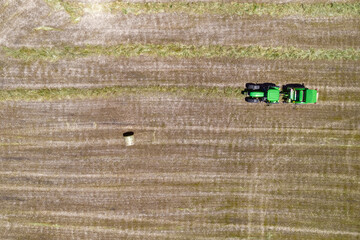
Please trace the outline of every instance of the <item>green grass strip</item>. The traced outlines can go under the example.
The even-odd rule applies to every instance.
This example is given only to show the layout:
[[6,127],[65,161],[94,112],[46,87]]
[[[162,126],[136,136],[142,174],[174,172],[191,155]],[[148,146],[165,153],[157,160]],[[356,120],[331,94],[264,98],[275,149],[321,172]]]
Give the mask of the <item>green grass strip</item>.
[[84,10],[86,5],[82,3],[66,1],[62,0],[44,0],[47,4],[55,10],[60,11],[64,11],[68,13],[73,23],[74,22],[75,23],[79,21],[83,15],[84,14]]
[[244,96],[240,92],[244,89],[233,87],[211,87],[189,86],[184,87],[172,86],[158,86],[138,87],[114,86],[113,87],[93,88],[55,88],[51,89],[47,88],[41,89],[24,89],[0,90],[0,102],[9,101],[49,101],[56,100],[79,99],[105,98],[128,95],[151,95],[163,93],[172,94],[178,96],[201,97],[220,97],[235,98]]
[[107,3],[99,3],[89,4],[63,0],[43,0],[54,9],[66,11],[74,22],[78,21],[85,12],[98,11],[105,11],[117,14],[146,14],[161,13],[165,12],[170,13],[181,13],[201,15],[202,14],[237,15],[241,16],[246,15],[256,15],[260,16],[264,15],[275,16],[289,16],[326,17],[360,17],[360,3],[272,3],[240,3],[234,2],[230,3],[212,2],[172,2],[160,3],[156,2],[150,3],[127,3],[122,1],[118,1]]
[[32,226],[47,227],[58,228],[61,226],[57,224],[45,223],[39,223],[33,222],[35,223],[27,223]]
[[90,56],[106,56],[125,57],[146,56],[167,57],[190,58],[197,58],[201,57],[208,58],[222,57],[235,58],[250,58],[273,59],[295,59],[318,60],[360,60],[360,51],[352,48],[346,49],[303,49],[292,47],[273,47],[251,46],[223,46],[219,45],[201,46],[174,44],[159,45],[149,44],[145,45],[139,44],[130,44],[126,45],[104,46],[88,46],[80,47],[68,46],[60,48],[15,48],[1,47],[8,56],[28,62],[39,60],[50,61],[56,61],[65,58],[78,58]]

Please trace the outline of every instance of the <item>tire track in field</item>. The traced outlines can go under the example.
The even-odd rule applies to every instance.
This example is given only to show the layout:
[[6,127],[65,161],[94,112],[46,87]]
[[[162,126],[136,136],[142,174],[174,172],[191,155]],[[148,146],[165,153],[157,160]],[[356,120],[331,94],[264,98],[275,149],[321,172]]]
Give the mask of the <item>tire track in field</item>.
[[[67,159],[83,155],[104,157],[109,159],[115,158],[125,150],[121,134],[127,130],[137,131],[138,145],[140,149],[147,149],[148,153],[161,150],[162,148],[175,150],[173,157],[169,158],[175,160],[184,149],[193,148],[194,153],[192,157],[200,160],[208,158],[206,152],[222,159],[234,149],[238,149],[240,155],[234,154],[234,160],[241,156],[241,149],[246,152],[253,151],[262,146],[265,152],[269,151],[275,154],[290,143],[300,146],[292,150],[304,155],[303,151],[313,152],[317,149],[320,158],[331,153],[336,158],[339,154],[349,158],[349,166],[355,166],[357,139],[359,124],[356,118],[357,114],[353,107],[323,106],[306,106],[306,108],[292,109],[284,114],[283,109],[276,106],[269,108],[256,106],[257,111],[261,111],[264,117],[271,116],[273,122],[269,121],[265,122],[261,120],[254,121],[250,111],[254,106],[240,104],[230,101],[194,101],[190,98],[186,101],[163,101],[163,98],[156,99],[152,97],[149,105],[149,98],[126,100],[127,99],[70,102],[66,101],[47,103],[42,102],[28,103],[20,102],[8,104],[8,108],[4,108],[1,113],[7,119],[2,124],[2,131],[1,140],[4,151],[3,158],[13,163],[18,159],[26,160],[28,154],[35,154],[37,159],[52,159],[41,153],[47,150],[56,156]],[[335,129],[320,129],[332,118],[334,123],[338,123]],[[304,116],[312,116],[304,122],[299,122],[298,119]],[[215,165],[211,167],[222,169],[226,166]],[[129,119],[121,116],[127,116],[129,112],[133,112]],[[348,171],[349,175],[355,170],[351,167]],[[319,167],[328,164],[324,161]],[[342,119],[352,119],[347,122]],[[338,172],[346,170],[339,168]],[[168,105],[164,109],[161,105]]]
[[[85,213],[61,212],[49,212],[43,211],[35,213],[39,216],[44,215],[67,217],[95,218],[114,219],[119,219],[129,220],[129,219],[137,221],[148,221],[147,219],[141,218],[133,218],[129,216],[114,216],[102,214],[95,214],[97,215]],[[264,227],[268,230],[276,229],[281,231],[290,232],[300,232],[315,233],[327,235],[345,235],[358,236],[359,234],[358,232],[342,231],[330,230],[326,230],[314,228],[285,227],[269,226]],[[205,224],[201,224],[197,223],[194,227],[199,228],[206,227],[209,229],[216,229],[219,227],[218,225],[209,223]],[[246,225],[237,225],[231,224],[224,229],[228,230],[232,228],[245,228],[246,230]],[[169,223],[179,225],[185,224],[177,221],[168,221]],[[31,216],[32,213],[21,212],[20,215],[25,216]],[[163,224],[163,221],[155,220],[157,219],[152,219],[151,221],[159,224]],[[252,228],[259,230],[263,226],[257,225]],[[59,226],[53,225],[53,227],[73,227],[71,226]],[[136,233],[141,231],[133,231]],[[50,223],[48,226],[50,227]],[[43,225],[46,226],[46,224]],[[176,233],[176,231],[173,232]]]
[[[239,172],[246,173],[251,171],[257,164],[261,173],[271,171],[278,173],[286,172],[298,174],[302,171],[308,174],[323,172],[325,180],[327,174],[336,174],[352,176],[356,175],[359,153],[358,149],[349,147],[313,146],[282,147],[270,146],[264,146],[262,151],[259,150],[260,146],[233,145],[223,146],[210,145],[206,144],[200,145],[171,144],[155,145],[140,145],[133,149],[129,150],[120,145],[85,146],[77,147],[72,146],[64,147],[50,146],[46,148],[42,146],[31,149],[16,147],[2,148],[1,158],[3,171],[48,171],[56,173],[63,172],[84,174],[89,173],[93,174],[123,172],[126,168],[129,173],[140,172],[144,173],[157,172],[187,172],[223,172],[230,173]],[[75,164],[74,160],[80,162]],[[285,148],[289,152],[284,152]],[[129,157],[131,153],[135,155]],[[195,151],[190,153],[187,151]]]
[[[263,104],[257,104],[251,105],[237,99],[208,99],[179,97],[161,93],[156,95],[145,96],[127,95],[105,99],[80,100],[70,101],[66,100],[46,102],[13,102],[3,103],[0,109],[0,115],[4,119],[1,129],[14,128],[23,129],[25,123],[33,128],[44,127],[65,127],[69,124],[91,126],[98,123],[103,123],[113,126],[165,127],[169,126],[186,127],[196,126],[208,128],[267,128],[280,129],[284,128],[307,129],[322,129],[324,125],[330,122],[336,122],[353,118],[349,121],[345,121],[333,130],[359,130],[359,122],[356,120],[358,105],[310,105],[298,106],[287,104],[280,104],[267,107]],[[255,117],[260,112],[267,121]]]
[[[62,230],[57,232],[58,237],[62,237],[68,233],[69,237],[73,237],[77,235],[83,236],[81,238],[88,237],[92,235],[96,238],[99,237],[98,233],[105,234],[111,234],[118,237],[137,237],[142,240],[145,236],[148,239],[166,239],[170,236],[174,235],[168,232],[154,231],[144,231],[138,230],[136,231],[128,229],[122,229],[107,227],[91,226],[71,226],[51,224],[31,223],[10,223],[5,221],[1,221],[0,225],[10,225],[12,228],[5,227],[5,230],[14,229],[18,228],[18,234],[9,234],[14,236],[21,235],[20,233],[30,233],[29,236],[36,234],[36,235],[43,234],[43,232],[49,232],[52,237],[54,236],[54,229]],[[83,232],[83,234],[80,233]]]
[[[357,130],[349,131],[337,130],[339,131],[308,129],[304,131],[296,129],[282,130],[271,130],[273,128],[251,129],[252,137],[247,136],[249,129],[229,128],[207,128],[199,126],[195,127],[147,127],[135,126],[121,127],[117,126],[104,128],[100,122],[96,128],[92,127],[58,127],[55,131],[52,129],[40,129],[40,131],[33,129],[29,131],[23,130],[17,134],[21,135],[21,140],[9,137],[8,141],[2,144],[5,146],[11,146],[11,142],[16,143],[12,146],[20,146],[24,149],[31,149],[46,148],[50,145],[57,148],[62,148],[67,147],[78,148],[87,146],[100,147],[104,145],[111,146],[116,146],[120,145],[123,147],[124,143],[119,136],[123,130],[129,128],[140,133],[141,139],[137,140],[137,145],[196,145],[227,146],[230,144],[233,146],[252,146],[256,145],[267,146],[277,146],[281,147],[288,146],[293,144],[310,147],[312,146],[340,148],[340,147],[357,148],[359,143],[356,139],[359,135]],[[16,134],[13,130],[12,133],[5,133],[2,138]],[[273,133],[281,133],[282,137],[271,137]],[[172,134],[178,133],[183,138],[174,138]],[[53,137],[46,137],[51,130]],[[109,134],[110,130],[116,131],[116,134]],[[223,134],[230,134],[231,137],[224,137]],[[331,126],[326,126],[329,130]],[[339,126],[342,122],[336,124]],[[96,136],[102,136],[100,139]],[[310,137],[314,135],[317,137]]]
[[[143,192],[140,196],[139,193],[124,192],[119,199],[125,205],[129,205],[132,201],[137,208],[131,208],[126,212],[127,219],[135,217],[144,218],[145,222],[152,223],[147,221],[157,215],[162,217],[160,223],[171,224],[177,221],[181,221],[184,214],[183,208],[190,208],[195,206],[188,203],[187,199],[191,198],[195,199],[212,197],[210,207],[221,206],[221,202],[234,197],[240,197],[257,207],[261,203],[258,199],[264,197],[263,193],[252,194],[242,193],[235,193],[228,195],[230,193],[220,193],[208,192],[205,188],[201,193],[197,192],[185,191],[178,189],[175,191],[166,191],[166,193],[150,192]],[[301,213],[301,209],[297,209],[292,211],[287,211],[286,206],[295,202],[299,202],[305,205],[324,207],[335,203],[339,204],[339,199],[334,198],[335,201],[330,200],[328,195],[326,200],[318,197],[303,197],[286,195],[282,196],[278,196],[270,194],[264,194],[272,200],[270,206],[271,211],[268,215],[278,215],[274,210],[278,207],[275,201],[281,201],[285,210],[280,210],[288,221],[284,223],[281,216],[281,222],[279,227],[284,227],[293,226],[296,221],[297,212]],[[15,211],[26,211],[26,205],[31,206],[31,200],[36,195],[46,200],[46,205],[59,205],[56,201],[60,192],[49,192],[43,189],[33,191],[28,194],[25,191],[23,195],[27,195],[28,201],[21,206],[16,207]],[[104,192],[100,189],[96,192],[89,192],[85,195],[90,195],[89,199],[97,198],[98,203],[106,207],[109,206],[109,200],[113,199],[116,195]],[[186,217],[194,223],[196,219],[203,218],[211,220],[210,212],[207,210],[202,210],[195,208],[195,211],[185,212]],[[234,217],[243,217],[246,213],[234,207],[226,210],[212,210],[213,214],[219,219],[223,219],[222,212],[235,211]],[[67,201],[78,202],[77,197],[83,197],[85,193],[79,192],[75,194],[68,194],[64,192],[60,194],[63,196],[62,201]],[[319,217],[333,218],[338,217],[340,212],[337,211],[333,212],[314,211],[315,219]],[[170,207],[167,211],[162,208],[152,209],[151,205],[156,202],[170,203],[169,199],[173,199],[174,207]],[[62,207],[63,211],[72,212],[73,217],[80,216],[76,211],[71,204],[68,204],[66,209]],[[148,208],[144,208],[141,215],[137,212],[140,210],[137,205],[139,201],[144,202],[148,202]],[[204,225],[204,229],[208,229],[216,226],[222,229],[225,227],[220,220],[219,223]],[[64,221],[68,224],[73,221],[77,226],[84,221],[77,221],[74,218],[69,221],[58,219],[59,226]],[[35,212],[52,212],[57,208],[46,208],[49,210],[41,210],[45,207],[37,207]],[[257,215],[263,212],[255,210],[251,212],[257,220]],[[233,223],[233,227],[248,226],[246,225]],[[105,214],[112,215],[114,212],[102,211]],[[255,219],[254,225],[261,223]],[[301,228],[306,228],[307,223]],[[337,227],[332,229],[332,231],[337,230]],[[8,205],[4,205],[5,211]],[[96,213],[97,219],[101,219]],[[309,188],[305,191],[312,191]],[[255,230],[251,225],[251,230]],[[21,221],[21,213],[19,216]],[[134,225],[134,229],[138,228]],[[37,220],[40,220],[38,215]],[[89,219],[87,224],[89,226]],[[151,222],[155,224],[158,222]],[[11,191],[6,194],[8,195]]]
[[[110,233],[114,234],[119,237],[121,236],[126,237],[146,236],[148,238],[164,238],[168,239],[169,235],[170,236],[175,239],[185,239],[190,236],[196,236],[197,239],[210,239],[197,236],[193,231],[192,234],[188,233],[187,232],[185,237],[183,231],[164,232],[158,231],[154,231],[150,232],[146,231],[120,230],[111,228],[97,227],[76,226],[56,225],[51,226],[50,224],[47,225],[23,223],[13,223],[13,229],[18,228],[22,231],[33,233],[37,233],[36,229],[40,228],[42,232],[48,230],[52,228],[56,228],[62,230],[62,234],[67,231],[71,230],[71,236],[75,236],[74,232],[76,232],[76,235],[81,234],[82,231],[86,233],[85,237],[86,236],[99,232],[100,233]],[[293,234],[298,233],[303,233],[325,235],[346,235],[355,237],[360,234],[356,232],[327,230],[312,228],[281,227],[267,226],[266,227],[267,230],[276,230]],[[231,224],[223,227],[224,231],[234,230],[233,231],[241,232],[246,229],[246,225],[237,225]],[[200,228],[205,226],[209,226],[209,234],[219,231],[218,226],[211,224],[198,225],[194,226]],[[262,227],[258,225],[252,227],[257,230]],[[6,224],[7,222],[2,221],[2,225]],[[34,226],[38,226],[38,227],[34,229]],[[7,230],[9,228],[4,228]],[[324,239],[328,238],[326,236]]]
[[328,90],[338,90],[359,91],[360,85],[360,66],[357,61],[333,61],[271,60],[244,58],[239,59],[223,58],[203,58],[189,59],[145,57],[120,58],[99,56],[74,59],[61,60],[57,62],[46,62],[38,61],[30,63],[26,63],[16,60],[5,58],[0,59],[0,87],[8,89],[21,87],[26,88],[40,88],[83,87],[81,88],[112,86],[149,86],[153,85],[168,86],[222,86],[244,87],[246,82],[273,82],[278,84],[301,83]]
[[49,25],[49,19],[41,19],[33,22],[31,18],[36,15],[34,11],[31,16],[24,16],[14,30],[9,32],[0,39],[0,44],[9,47],[45,47],[73,45],[79,46],[90,45],[115,45],[123,43],[163,44],[172,43],[177,43],[203,45],[251,45],[274,46],[293,46],[301,48],[358,48],[360,44],[359,40],[360,34],[359,28],[360,19],[326,18],[307,18],[291,17],[277,18],[250,16],[233,16],[227,17],[215,15],[190,15],[175,13],[167,13],[136,15],[109,14],[103,13],[85,14],[77,24],[63,25],[66,23],[64,18],[51,21],[51,27],[62,31],[33,31],[36,27]]
[[[237,128],[233,127],[225,127],[189,126],[157,126],[124,125],[112,122],[83,123],[73,122],[66,122],[68,123],[57,125],[52,125],[50,129],[46,127],[40,127],[28,129],[24,128],[19,130],[11,127],[11,130],[7,131],[3,128],[3,136],[6,136],[14,134],[20,134],[24,137],[47,135],[50,131],[57,134],[57,136],[63,136],[81,134],[81,132],[87,132],[87,137],[93,137],[100,133],[97,132],[104,132],[109,133],[109,130],[119,131],[129,129],[150,133],[157,133],[158,131],[169,132],[196,132],[196,134],[208,133],[213,134],[225,134],[230,133],[243,134],[248,132],[250,128],[242,127]],[[354,136],[359,133],[356,129],[352,130],[335,129],[327,128],[320,129],[314,128],[301,129],[293,128],[279,128],[275,129],[271,128],[251,128],[251,132],[260,135],[271,131],[280,134],[295,134],[303,135],[314,134],[326,136],[328,135],[335,136]],[[348,121],[353,119],[342,119],[340,123]]]
[[[84,193],[97,192],[97,194],[106,193],[114,193],[123,192],[127,193],[136,192],[134,193],[146,192],[151,193],[151,197],[162,197],[166,196],[171,197],[179,197],[179,193],[167,193],[165,194],[161,192],[158,193],[160,187],[156,186],[152,187],[148,186],[119,186],[103,187],[99,186],[93,187],[65,187],[59,186],[55,188],[53,186],[49,187],[27,186],[21,186],[10,184],[0,184],[0,191],[7,192],[12,192],[10,191],[19,192],[37,192],[50,193],[54,192],[59,193],[65,192],[74,193]],[[230,193],[225,188],[223,192],[204,192],[200,193],[196,192],[186,192],[185,195],[188,196],[225,196]],[[308,191],[331,192],[339,194],[343,193],[344,189],[338,189],[330,188],[328,189],[319,187],[307,186],[304,190]],[[249,193],[238,193],[239,195],[244,196],[248,196],[251,201],[254,196],[263,195],[258,193],[257,194],[257,190],[259,182],[254,180],[255,187],[254,185],[255,191],[250,190]],[[161,186],[161,191],[169,192],[175,188],[172,186]],[[350,194],[354,195],[353,198],[359,197],[360,191],[350,190]],[[293,196],[283,196],[277,199],[285,200],[293,197]],[[176,186],[177,191],[183,191],[186,189]],[[267,193],[265,189],[261,189],[263,192]],[[258,190],[260,191],[260,185]],[[305,198],[299,200],[305,200]]]
[[[63,179],[71,179],[71,181],[79,181],[80,186],[84,179],[86,183],[95,184],[96,182],[100,182],[105,185],[109,184],[108,180],[112,180],[112,184],[119,183],[127,183],[127,184],[151,182],[164,182],[168,181],[190,183],[210,183],[215,180],[222,182],[226,182],[234,184],[243,179],[264,181],[274,179],[274,173],[261,173],[261,175],[253,173],[248,173],[245,175],[242,173],[232,173],[231,175],[224,173],[190,173],[186,172],[168,173],[158,173],[156,176],[151,173],[125,173],[113,174],[109,173],[103,174],[83,174],[63,173],[59,173],[48,171],[44,172],[0,171],[0,176],[6,180],[5,177],[9,180],[12,179],[27,184],[28,178],[32,178],[38,180],[45,178],[51,181],[55,181],[55,184],[60,184]],[[301,173],[295,174],[291,173],[277,173],[277,178],[283,180],[288,180],[292,178],[296,179],[300,178],[306,181],[319,181],[323,178],[323,174],[315,173]],[[328,174],[326,178],[333,180],[337,180],[341,183],[346,183],[346,181],[356,181],[356,176],[343,175],[339,174]],[[5,181],[1,183],[7,183]]]
[[[82,208],[86,210],[86,205],[90,206],[103,204],[103,211],[111,210],[110,208],[114,201],[119,202],[123,201],[128,205],[127,208],[131,208],[131,201],[138,204],[142,201],[148,201],[152,203],[161,202],[161,199],[168,201],[173,198],[176,206],[180,205],[175,200],[182,202],[188,198],[206,198],[210,197],[216,200],[216,206],[211,207],[219,209],[214,212],[222,211],[220,202],[226,198],[237,197],[247,201],[262,205],[262,198],[266,197],[275,201],[279,201],[287,205],[291,205],[291,201],[302,202],[312,205],[322,206],[337,204],[341,206],[344,205],[344,201],[351,201],[356,203],[360,193],[357,189],[358,184],[352,184],[346,183],[341,187],[336,185],[336,181],[331,182],[330,187],[321,181],[318,187],[307,184],[300,183],[296,191],[293,191],[294,184],[299,184],[298,180],[290,178],[288,183],[273,177],[268,183],[263,183],[261,179],[251,179],[243,180],[235,184],[224,181],[224,187],[218,187],[212,182],[207,183],[209,186],[203,186],[198,183],[181,185],[180,183],[168,181],[163,183],[159,182],[140,184],[120,184],[109,187],[100,185],[92,187],[74,186],[69,187],[59,186],[58,187],[50,186],[45,187],[8,184],[4,184],[0,185],[0,190],[3,196],[1,199],[4,205],[2,211],[8,211],[11,204],[10,200],[15,200],[17,205],[15,211],[22,210],[26,210],[26,207],[33,208],[37,198],[44,198],[47,206],[36,206],[37,211],[44,211],[41,209],[52,209],[56,210],[57,206],[51,206],[51,202],[58,206],[62,205],[70,211],[81,210],[74,208],[79,202],[83,204]],[[252,184],[257,184],[256,193],[251,190]],[[334,215],[342,212],[342,208],[338,208]],[[134,214],[140,210],[137,205],[137,208],[132,210]],[[177,207],[171,209],[176,213],[179,209]],[[58,201],[59,196],[65,197],[62,201]],[[92,203],[91,199],[98,199],[98,202]],[[270,203],[272,208],[279,203]],[[223,208],[229,210],[236,210],[236,208]],[[154,206],[150,206],[147,210],[151,210]],[[282,210],[286,211],[288,209],[284,206]],[[330,216],[335,212],[327,212]],[[347,186],[352,188],[346,191]],[[351,216],[357,216],[353,212]],[[307,192],[302,195],[302,191]],[[85,196],[85,200],[80,198]],[[249,213],[245,211],[245,216]],[[70,203],[67,207],[66,202]],[[195,213],[197,216],[201,213]],[[211,178],[211,174],[207,177]],[[251,219],[247,221],[251,223]]]
[[[58,160],[49,160],[49,156],[60,156],[57,152],[51,151],[49,145],[47,161],[43,162],[36,160],[42,158],[41,150],[36,150],[37,154],[27,153],[28,157],[33,156],[30,161],[22,162],[21,167],[15,162],[16,171],[28,171],[32,169],[42,172],[51,170],[62,173],[66,172],[71,169],[81,177],[80,172],[93,172],[94,167],[100,177],[109,171],[105,165],[111,168],[114,174],[120,170],[124,175],[130,172],[138,173],[147,169],[149,175],[159,178],[160,182],[143,181],[133,176],[136,181],[123,182],[120,189],[126,189],[129,185],[133,190],[122,195],[120,199],[115,190],[103,192],[103,187],[108,187],[109,183],[99,182],[92,192],[90,187],[84,188],[72,183],[66,189],[60,185],[46,187],[46,182],[38,182],[41,186],[36,188],[31,187],[31,178],[26,180],[27,184],[21,187],[19,180],[13,179],[17,183],[14,189],[6,185],[1,195],[10,199],[3,204],[3,209],[20,210],[26,210],[30,208],[37,210],[57,211],[58,208],[64,211],[86,211],[86,209],[96,208],[107,213],[114,205],[121,205],[121,210],[140,216],[145,213],[158,214],[164,222],[168,222],[167,218],[178,208],[193,208],[200,209],[199,213],[192,218],[186,217],[187,221],[194,223],[196,218],[204,221],[214,214],[214,211],[209,211],[210,216],[205,215],[208,207],[223,207],[225,203],[229,201],[242,202],[248,206],[247,202],[250,198],[250,193],[246,190],[248,185],[253,182],[258,182],[258,194],[251,194],[252,204],[256,205],[260,203],[265,191],[274,190],[266,194],[267,198],[272,200],[267,209],[283,211],[278,204],[288,210],[296,203],[300,203],[302,207],[291,210],[287,213],[282,213],[276,225],[280,227],[287,227],[295,225],[299,228],[299,219],[307,219],[307,224],[301,223],[300,228],[305,229],[308,225],[313,226],[314,222],[325,218],[337,226],[341,223],[341,231],[345,232],[353,225],[346,223],[344,210],[339,209],[347,209],[347,199],[356,197],[351,189],[357,189],[352,180],[346,180],[340,184],[339,179],[335,178],[328,179],[324,176],[319,179],[308,180],[301,177],[304,172],[309,172],[309,166],[316,162],[320,169],[314,166],[310,167],[320,174],[322,169],[330,169],[329,161],[337,160],[328,153],[322,156],[316,148],[317,154],[306,161],[303,166],[299,165],[294,166],[298,175],[293,177],[278,179],[276,170],[266,173],[268,180],[264,181],[262,175],[264,170],[269,171],[271,165],[265,165],[263,161],[256,161],[261,157],[258,151],[257,158],[252,162],[260,167],[261,171],[254,175],[249,158],[253,153],[239,155],[238,160],[244,159],[249,170],[238,168],[230,165],[223,169],[219,165],[224,166],[224,162],[217,164],[207,162],[203,164],[215,166],[212,170],[202,167],[198,168],[185,162],[179,162],[175,166],[175,175],[179,170],[179,164],[185,166],[184,173],[189,170],[199,172],[209,182],[206,187],[195,184],[195,189],[188,188],[185,182],[181,181],[172,188],[162,186],[162,183],[172,183],[175,179],[163,178],[158,173],[164,170],[169,176],[171,171],[163,167],[158,169],[148,168],[148,164],[154,160],[145,156],[147,161],[143,161],[142,152],[139,148],[134,149],[131,159],[126,160],[126,152],[120,150],[113,156],[113,160],[106,160],[102,157],[96,157],[88,160],[91,165],[86,166],[84,160],[79,159],[62,157]],[[158,159],[154,163],[161,166],[174,165],[172,153],[167,148],[158,149],[151,145],[155,152],[145,149],[151,155]],[[197,160],[184,152],[195,152],[201,150],[185,147],[174,158],[188,157],[195,161],[204,161],[204,159]],[[115,162],[119,163],[127,160],[132,166],[137,168],[135,171],[128,167],[116,167]],[[254,234],[263,229],[253,229],[253,227],[259,225],[257,214],[251,213],[254,217],[254,221],[251,225]],[[223,218],[220,214],[215,222],[224,235]],[[284,170],[289,174],[292,170],[289,166],[303,161],[295,157]],[[237,174],[221,172],[214,180],[213,171],[226,171],[226,168],[235,170]],[[298,211],[302,213],[310,211],[321,218],[319,218],[296,214]],[[330,229],[334,232],[337,228],[328,225],[322,226],[317,222],[317,227],[321,229]],[[190,204],[189,201],[199,201],[208,197],[207,204]],[[321,209],[328,209],[336,206],[336,210],[327,211],[319,213],[312,208]],[[246,170],[251,172],[243,181],[238,181],[239,176],[246,175]],[[102,148],[107,157],[112,157],[111,150]],[[182,222],[183,216],[172,216],[173,220]],[[59,152],[71,151],[77,153],[75,149],[59,149]],[[18,204],[14,199],[27,199],[22,204]],[[139,157],[144,168],[136,167]],[[318,156],[324,158],[325,166],[318,161]],[[125,155],[124,161],[115,160],[120,155]],[[240,218],[244,215],[240,212],[232,216]],[[212,150],[208,148],[203,153],[213,154]],[[59,164],[63,166],[69,166],[69,170],[62,168],[58,168]],[[3,164],[1,169],[8,169],[14,171],[9,169],[7,164]],[[234,198],[239,195],[243,197],[243,201]],[[38,204],[37,198],[42,198],[42,205]],[[354,215],[348,215],[346,219],[354,219]],[[233,223],[234,228],[238,228],[240,224]],[[223,191],[223,195],[216,194],[219,190]],[[67,189],[73,193],[60,192]],[[238,187],[230,189],[233,183]],[[203,226],[204,231],[211,226]],[[84,222],[72,220],[78,224]],[[96,158],[98,165],[93,165]],[[22,218],[17,216],[17,223]],[[289,149],[293,154],[297,155],[293,150]],[[65,219],[59,218],[57,223]],[[227,158],[234,156],[226,154]],[[223,179],[221,185],[218,179]],[[46,177],[45,181],[52,181]],[[144,184],[142,188],[137,185]],[[274,216],[269,213],[267,217]],[[316,187],[311,183],[316,182]],[[345,195],[344,185],[347,190]],[[160,215],[162,210],[165,215]],[[231,231],[231,227],[225,231]],[[16,150],[17,154],[22,151]],[[272,176],[275,181],[271,182]],[[204,157],[209,159],[209,155]],[[217,230],[213,230],[215,235]],[[84,224],[89,225],[88,221]]]

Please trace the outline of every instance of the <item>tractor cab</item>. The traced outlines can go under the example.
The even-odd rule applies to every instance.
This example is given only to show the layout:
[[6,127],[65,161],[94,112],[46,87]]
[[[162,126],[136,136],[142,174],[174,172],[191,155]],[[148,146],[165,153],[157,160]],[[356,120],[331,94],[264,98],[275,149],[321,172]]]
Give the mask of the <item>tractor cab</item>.
[[280,94],[279,88],[275,87],[271,87],[267,92],[267,100],[270,102],[279,102]]
[[246,83],[246,88],[242,93],[247,96],[245,99],[248,102],[254,103],[261,102],[265,102],[269,104],[274,103],[279,103],[280,93],[280,87],[276,86],[275,84],[269,83],[258,84],[248,83],[247,85]]

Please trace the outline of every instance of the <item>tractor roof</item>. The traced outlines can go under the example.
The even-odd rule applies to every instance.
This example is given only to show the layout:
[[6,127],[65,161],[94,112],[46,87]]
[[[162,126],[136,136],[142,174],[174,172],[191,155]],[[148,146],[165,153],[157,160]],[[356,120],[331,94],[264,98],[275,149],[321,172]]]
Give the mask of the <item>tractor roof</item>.
[[280,92],[279,89],[269,89],[267,93],[267,100],[272,102],[277,101],[279,101],[280,96]]

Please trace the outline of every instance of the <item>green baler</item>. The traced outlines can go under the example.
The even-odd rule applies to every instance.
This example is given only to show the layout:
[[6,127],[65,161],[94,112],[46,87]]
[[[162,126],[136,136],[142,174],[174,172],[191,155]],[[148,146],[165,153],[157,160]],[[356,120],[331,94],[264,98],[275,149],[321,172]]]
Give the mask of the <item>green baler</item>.
[[302,85],[297,84],[293,85],[292,86],[291,84],[283,86],[282,96],[283,94],[283,100],[285,103],[306,104],[316,104],[318,99],[318,91],[313,89],[309,89]]

